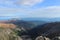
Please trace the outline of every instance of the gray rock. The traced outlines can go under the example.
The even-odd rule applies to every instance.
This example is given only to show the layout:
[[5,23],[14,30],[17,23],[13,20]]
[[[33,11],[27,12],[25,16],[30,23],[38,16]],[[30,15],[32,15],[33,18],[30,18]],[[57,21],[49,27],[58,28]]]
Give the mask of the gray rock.
[[44,40],[44,37],[43,36],[39,36],[34,40]]
[[52,39],[53,40],[60,40],[60,36],[57,36]]
[[34,40],[49,40],[51,39],[46,37],[40,36],[39,36]]
[[27,35],[23,35],[20,37],[24,40],[31,40],[33,39],[29,36]]

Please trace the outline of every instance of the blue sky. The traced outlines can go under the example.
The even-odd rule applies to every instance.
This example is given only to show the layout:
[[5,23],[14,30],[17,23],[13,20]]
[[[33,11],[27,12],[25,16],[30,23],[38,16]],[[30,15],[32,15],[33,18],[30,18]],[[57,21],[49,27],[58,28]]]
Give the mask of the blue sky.
[[3,19],[8,18],[23,18],[34,17],[38,17],[49,18],[53,18],[60,17],[60,0],[0,0],[0,18],[5,18]]

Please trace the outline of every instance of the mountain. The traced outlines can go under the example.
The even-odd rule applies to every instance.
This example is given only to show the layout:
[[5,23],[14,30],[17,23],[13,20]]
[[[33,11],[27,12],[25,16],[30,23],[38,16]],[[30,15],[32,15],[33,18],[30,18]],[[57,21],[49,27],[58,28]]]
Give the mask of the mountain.
[[[18,34],[18,30],[9,28],[4,28],[0,27],[0,40],[22,40],[22,39]],[[19,31],[20,33],[22,32],[20,31]]]
[[60,18],[41,18],[37,17],[33,18],[34,17],[30,18],[9,18],[11,19],[7,18],[6,19],[4,18],[0,18],[0,20],[4,20],[2,21],[6,20],[4,21],[9,20],[18,20],[29,21],[43,21],[50,22],[54,22],[58,21],[59,23],[60,19]]
[[22,18],[22,20],[29,21],[41,21],[50,22],[54,22],[58,21],[59,23],[60,19],[60,18]]
[[36,20],[32,21],[34,20],[30,21],[32,20],[28,21],[16,19],[11,19],[9,20],[0,21],[0,23],[4,23],[17,25],[18,27],[22,27],[28,30],[30,30],[30,29],[35,27],[39,25],[45,24],[47,22],[43,21],[34,21]]
[[[22,37],[23,39],[27,37],[32,38],[32,39],[35,39],[36,37],[38,37],[38,36],[44,36],[47,37],[51,39],[57,36],[60,36],[60,22],[59,22],[59,19],[56,18],[55,19],[51,19],[50,18],[48,19],[48,18],[46,19],[41,18],[39,19],[39,18],[36,19],[36,18],[35,19],[33,18],[31,19],[29,18],[29,19],[26,19],[26,20],[24,19],[24,20],[22,19],[22,20],[19,20],[19,19],[10,19],[10,20],[6,20],[5,21],[3,20],[3,21],[0,21],[0,27],[3,27],[6,28],[7,30],[12,30],[12,29],[10,29],[10,27],[14,28],[13,30],[16,32],[18,32],[18,36]],[[15,30],[19,30],[19,31],[15,31]],[[8,26],[8,29],[7,29]],[[14,29],[16,29],[14,30]],[[0,29],[1,30],[1,29]],[[4,30],[4,29],[3,30]],[[1,35],[2,36],[2,35]]]
[[51,22],[53,23],[49,23],[42,25],[41,25],[37,27],[32,29],[33,30],[28,31],[29,33],[27,34],[31,35],[31,36],[36,38],[38,36],[42,36],[40,35],[45,36],[51,38],[53,38],[57,36],[60,36],[60,22]]

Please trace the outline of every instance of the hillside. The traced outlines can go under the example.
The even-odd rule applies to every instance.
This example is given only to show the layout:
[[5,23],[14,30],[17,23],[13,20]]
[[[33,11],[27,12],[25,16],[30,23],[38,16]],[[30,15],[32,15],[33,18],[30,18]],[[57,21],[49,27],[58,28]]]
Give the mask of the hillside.
[[22,40],[22,39],[18,34],[18,30],[15,29],[5,28],[0,27],[0,40]]
[[40,35],[45,36],[50,38],[54,38],[56,36],[60,36],[60,22],[54,22],[52,23],[48,23],[43,25],[37,26],[39,27],[34,28],[31,30],[30,30],[28,34],[32,36],[33,37],[42,36]]
[[27,30],[29,30],[39,25],[45,24],[47,22],[43,21],[29,21],[19,20],[15,19],[17,20],[14,19],[12,20],[0,21],[0,23],[12,24],[18,27],[19,28],[23,27],[24,28]]
[[16,28],[16,25],[15,25],[11,23],[0,23],[0,27],[7,28]]
[[[7,30],[10,32],[9,30],[13,31],[14,33],[14,31],[17,32],[17,35],[23,39],[21,40],[28,40],[28,39],[31,40],[35,40],[38,36],[49,37],[47,38],[52,39],[56,37],[56,36],[60,36],[60,22],[48,22],[48,23],[44,21],[29,21],[17,20],[10,20],[6,21],[1,21],[0,23],[0,27],[4,28],[2,29],[4,30],[8,31]],[[18,31],[16,31],[16,30],[17,30]],[[2,36],[2,35],[1,34],[1,36]],[[26,38],[27,38],[27,39],[26,39]]]

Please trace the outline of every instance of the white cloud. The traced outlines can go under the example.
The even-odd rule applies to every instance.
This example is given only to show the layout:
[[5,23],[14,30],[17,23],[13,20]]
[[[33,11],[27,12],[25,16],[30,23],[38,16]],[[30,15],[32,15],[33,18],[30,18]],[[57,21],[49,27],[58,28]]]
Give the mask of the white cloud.
[[26,6],[32,6],[38,3],[42,3],[44,1],[42,0],[18,0],[16,3],[16,4]]
[[[20,8],[14,8],[4,7],[0,5],[0,16],[8,16],[12,17],[10,16],[16,17],[16,16],[21,17],[25,16],[23,17],[47,17],[51,18],[56,17],[60,17],[60,6],[49,6],[44,8],[32,9],[34,10],[27,8],[28,9]],[[4,5],[9,6],[19,5],[22,6],[33,6],[39,3],[41,3],[45,0],[14,0],[16,1],[12,0],[0,0],[0,4],[4,4],[2,5],[6,6]]]
[[[28,13],[32,11],[30,11],[25,9],[19,8],[0,8],[0,17],[19,17],[24,15],[25,17],[25,15],[30,14]],[[27,13],[28,14],[26,14],[26,13]]]
[[50,6],[48,7],[36,9],[33,13],[32,11],[33,16],[35,14],[36,17],[45,17],[49,18],[60,17],[60,6]]
[[12,6],[18,5],[21,6],[32,6],[38,3],[42,3],[44,1],[42,0],[0,0],[0,4],[3,4],[9,6],[7,5]]
[[28,9],[16,8],[0,8],[0,16],[4,16],[17,17],[40,17],[51,18],[60,17],[60,6],[50,6],[48,7],[35,9],[31,10],[33,9]]

